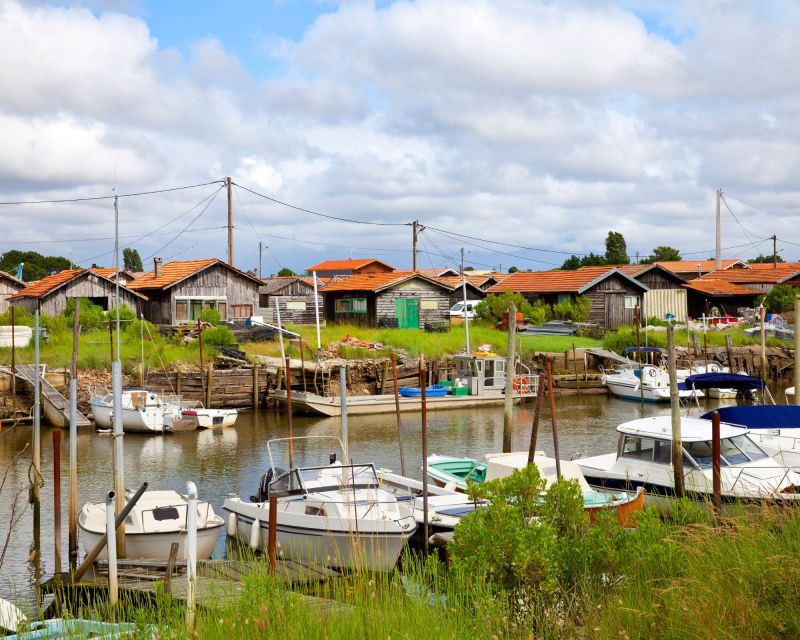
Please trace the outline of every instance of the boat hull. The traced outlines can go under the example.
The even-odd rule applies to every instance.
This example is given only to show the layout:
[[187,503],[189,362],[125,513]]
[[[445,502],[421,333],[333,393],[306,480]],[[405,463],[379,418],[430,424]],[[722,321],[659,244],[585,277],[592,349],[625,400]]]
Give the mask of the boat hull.
[[[416,527],[400,530],[392,520],[358,519],[357,529],[349,527],[349,521],[344,521],[345,527],[338,526],[341,522],[321,516],[298,517],[294,514],[287,514],[279,511],[276,535],[278,556],[305,564],[317,564],[344,569],[364,568],[376,571],[389,571],[394,568],[401,552]],[[236,519],[235,538],[253,547],[254,535],[254,525],[258,527],[256,548],[267,552],[269,523],[269,504],[246,502],[235,499],[227,499],[223,508],[226,521],[233,515]],[[312,518],[320,521],[316,527],[311,524]]]
[[[619,382],[606,379],[606,385],[613,395],[620,398],[639,401],[643,397],[645,401],[652,402],[670,402],[670,391],[669,387],[649,387],[645,385],[642,392],[638,384],[623,382]],[[692,397],[693,391],[679,390],[679,398],[684,399]],[[702,391],[697,391],[694,395],[699,398],[704,396]]]
[[[122,408],[122,421],[123,431],[134,433],[162,433],[166,431],[163,414],[159,411],[141,411],[136,409]],[[92,400],[91,404],[94,421],[96,426],[102,428],[113,428],[112,406],[105,403]]]
[[[126,558],[168,560],[172,542],[178,542],[178,559],[186,559],[186,530],[180,531],[149,533],[125,533]],[[198,528],[197,537],[197,559],[210,559],[224,524],[221,522],[204,528]],[[104,535],[105,531],[99,532],[89,530],[79,524],[81,544],[85,553],[91,551]],[[107,548],[104,547],[97,559],[107,559]]]
[[222,409],[193,409],[189,410],[184,410],[181,415],[183,419],[192,422],[199,428],[209,428],[228,427],[234,425],[238,416],[238,411],[234,409],[230,410]]
[[[480,396],[448,396],[426,398],[426,406],[428,411],[459,409],[470,407],[497,406],[504,403],[504,394],[500,392],[489,392]],[[294,412],[305,413],[334,417],[341,415],[340,399],[336,397],[327,397],[314,394],[292,391],[292,407]],[[347,396],[347,415],[369,415],[395,413],[396,409],[394,395],[385,394],[368,396]],[[400,410],[404,412],[421,410],[421,398],[411,398],[399,397]],[[286,390],[276,390],[274,397],[279,401],[286,401]],[[514,402],[518,403],[523,397],[534,397],[530,395],[514,395]]]

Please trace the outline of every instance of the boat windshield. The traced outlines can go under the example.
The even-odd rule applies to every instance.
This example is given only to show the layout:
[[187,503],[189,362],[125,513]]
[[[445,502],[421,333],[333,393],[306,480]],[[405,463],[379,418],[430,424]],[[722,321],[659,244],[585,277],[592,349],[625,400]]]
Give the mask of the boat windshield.
[[[720,466],[725,466],[743,464],[768,457],[746,434],[720,440]],[[710,468],[712,464],[712,441],[699,441],[684,444],[684,448],[700,468]]]
[[277,495],[292,495],[318,492],[378,488],[380,484],[373,464],[362,464],[345,465],[335,464],[330,466],[320,467],[297,467],[279,477],[270,484],[270,493]]

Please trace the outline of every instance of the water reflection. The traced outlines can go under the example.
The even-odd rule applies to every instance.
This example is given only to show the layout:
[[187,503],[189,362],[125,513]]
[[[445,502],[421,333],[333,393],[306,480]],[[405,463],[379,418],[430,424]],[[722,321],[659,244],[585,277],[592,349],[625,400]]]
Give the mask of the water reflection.
[[[128,488],[136,488],[145,480],[151,487],[185,491],[185,481],[194,480],[203,499],[210,501],[217,511],[230,491],[248,497],[256,490],[259,478],[268,466],[267,440],[288,436],[286,415],[271,409],[254,412],[241,412],[235,427],[158,436],[131,434],[125,435],[125,478]],[[561,456],[567,458],[611,452],[616,448],[615,427],[621,422],[644,416],[669,414],[669,405],[646,405],[642,410],[638,403],[591,395],[556,399]],[[472,408],[459,411],[428,412],[429,453],[476,456],[502,449],[503,408]],[[350,455],[357,462],[373,462],[378,466],[400,471],[395,415],[353,416],[348,419]],[[78,435],[79,508],[87,501],[99,501],[112,486],[111,437],[83,428]],[[29,560],[33,516],[29,507],[12,536],[0,574],[0,595],[5,597],[32,592],[34,566]],[[52,436],[50,427],[42,427],[42,468],[45,482],[42,488],[41,571],[46,578],[52,572],[53,558]],[[26,487],[30,460],[30,449],[11,467],[0,502],[0,545],[5,538],[11,513],[11,497],[16,487]],[[402,414],[402,431],[408,474],[419,478],[421,461],[420,422],[419,414]],[[31,427],[26,425],[0,431],[0,463],[4,471],[31,439]],[[339,418],[294,417],[295,436],[340,436]],[[513,449],[528,449],[533,413],[533,404],[514,408]],[[67,559],[68,501],[68,432],[62,432],[62,558]],[[329,445],[322,451],[312,442],[300,439],[293,450],[299,464],[319,464],[327,461]],[[549,412],[544,409],[536,448],[553,455]],[[224,553],[224,532],[215,553]],[[286,459],[275,462],[286,468]]]

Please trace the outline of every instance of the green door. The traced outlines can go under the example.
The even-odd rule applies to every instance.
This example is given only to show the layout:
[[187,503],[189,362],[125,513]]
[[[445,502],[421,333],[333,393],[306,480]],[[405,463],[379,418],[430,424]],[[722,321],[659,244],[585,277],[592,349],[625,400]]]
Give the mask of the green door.
[[397,298],[395,301],[395,311],[398,324],[398,328],[406,328],[419,329],[419,301],[415,298]]

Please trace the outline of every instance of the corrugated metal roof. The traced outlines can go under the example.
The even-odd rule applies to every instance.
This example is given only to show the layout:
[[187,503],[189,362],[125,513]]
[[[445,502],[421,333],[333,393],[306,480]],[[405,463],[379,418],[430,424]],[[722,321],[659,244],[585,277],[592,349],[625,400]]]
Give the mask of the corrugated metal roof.
[[386,268],[394,270],[391,266],[379,260],[372,258],[367,258],[363,259],[354,259],[332,260],[324,261],[306,269],[307,274],[316,271],[347,270],[360,269],[374,263],[381,265]]
[[708,278],[696,279],[682,286],[707,295],[716,296],[749,296],[760,295],[761,292],[729,282],[724,280]]

